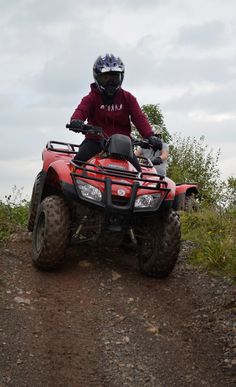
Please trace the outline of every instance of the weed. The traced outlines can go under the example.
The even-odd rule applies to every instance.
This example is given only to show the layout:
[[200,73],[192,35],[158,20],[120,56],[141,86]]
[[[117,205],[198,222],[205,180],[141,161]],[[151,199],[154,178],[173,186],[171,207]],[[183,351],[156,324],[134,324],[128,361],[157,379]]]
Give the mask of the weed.
[[219,212],[213,209],[211,210],[207,209],[196,213],[189,214],[185,213],[181,214],[182,229],[183,239],[187,239],[195,242],[197,247],[193,249],[189,258],[191,263],[200,265],[209,271],[212,272],[236,279],[236,223],[235,210],[229,211]]
[[27,223],[29,208],[29,204],[27,200],[22,198],[22,189],[17,189],[14,185],[12,195],[5,196],[5,200],[0,202],[0,242],[5,241],[12,233],[16,231],[17,227],[21,226],[25,226]]

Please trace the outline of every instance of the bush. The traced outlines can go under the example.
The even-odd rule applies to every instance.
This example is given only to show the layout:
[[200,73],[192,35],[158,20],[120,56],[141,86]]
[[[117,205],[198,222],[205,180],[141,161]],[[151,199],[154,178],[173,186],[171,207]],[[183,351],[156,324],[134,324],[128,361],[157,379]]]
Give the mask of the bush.
[[236,213],[235,209],[222,212],[211,209],[206,209],[197,213],[185,213],[181,214],[182,230],[183,239],[194,241],[196,246],[192,251],[190,257],[190,262],[197,264],[207,269],[208,271],[236,279]]
[[147,117],[151,125],[157,124],[158,125],[162,128],[162,137],[164,142],[169,143],[171,140],[172,139],[170,134],[167,129],[164,121],[164,117],[159,105],[157,104],[148,104],[146,105],[142,105],[142,110]]
[[26,226],[28,218],[29,207],[29,203],[26,199],[22,199],[22,189],[18,189],[14,186],[12,195],[5,196],[5,200],[3,201],[0,200],[0,242],[7,240],[12,233],[16,231],[19,226]]
[[168,163],[168,170],[167,175],[177,183],[192,182],[198,183],[202,202],[206,205],[211,205],[216,203],[219,201],[221,194],[221,187],[220,174],[218,164],[220,151],[219,150],[215,156],[205,143],[204,135],[198,139],[189,137],[183,139],[179,133],[172,136],[172,144],[170,147],[170,155]]
[[236,208],[236,178],[232,176],[230,176],[227,181],[222,183],[222,191],[220,203],[221,206],[232,210]]

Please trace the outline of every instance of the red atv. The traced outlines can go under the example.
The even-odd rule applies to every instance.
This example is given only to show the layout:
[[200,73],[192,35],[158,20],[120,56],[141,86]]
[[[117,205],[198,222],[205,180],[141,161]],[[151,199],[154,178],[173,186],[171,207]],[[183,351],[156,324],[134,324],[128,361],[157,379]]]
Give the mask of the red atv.
[[[179,217],[176,210],[181,209],[187,193],[192,193],[197,189],[195,185],[177,185],[171,180],[157,174],[155,169],[150,161],[142,157],[139,161],[143,172],[138,172],[129,160],[133,154],[133,145],[130,138],[116,133],[107,140],[103,151],[86,162],[72,160],[79,149],[79,145],[53,141],[48,142],[43,152],[43,168],[36,178],[34,185],[31,199],[28,226],[29,231],[33,231],[33,264],[40,269],[47,270],[54,269],[63,261],[67,247],[73,242],[77,244],[87,244],[88,254],[90,248],[99,251],[99,247],[106,245],[111,249],[127,246],[131,247],[132,252],[137,254],[140,270],[145,274],[156,277],[165,277],[172,272],[179,254],[181,236]],[[70,130],[103,138],[103,129],[78,123],[66,125]],[[142,146],[142,142],[135,143]]]

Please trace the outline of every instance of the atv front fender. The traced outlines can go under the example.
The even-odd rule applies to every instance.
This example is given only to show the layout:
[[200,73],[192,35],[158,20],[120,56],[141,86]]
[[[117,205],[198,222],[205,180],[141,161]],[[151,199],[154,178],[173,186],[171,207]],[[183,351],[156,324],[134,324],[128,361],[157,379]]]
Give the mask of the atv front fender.
[[68,163],[63,160],[58,160],[51,163],[46,173],[47,173],[47,175],[53,174],[58,177],[57,178],[59,181],[71,184],[73,183],[72,180],[70,173],[71,172],[70,169],[69,163]]
[[178,184],[176,185],[176,189],[173,207],[174,210],[179,211],[184,211],[185,209],[185,205],[186,197],[189,196],[194,195],[196,198],[199,194],[198,185],[194,183],[184,183],[182,184]]
[[59,195],[63,194],[63,196],[72,198],[72,197],[76,198],[77,196],[71,176],[71,172],[70,168],[69,163],[67,163],[62,160],[58,160],[50,164],[47,172],[45,172],[46,176],[45,176],[43,192],[42,199],[50,195],[55,195],[55,194]]
[[37,214],[37,210],[39,205],[41,201],[43,188],[46,175],[43,171],[40,171],[36,177],[33,188],[31,196],[30,204],[29,208],[28,229],[31,233],[33,231],[35,219]]

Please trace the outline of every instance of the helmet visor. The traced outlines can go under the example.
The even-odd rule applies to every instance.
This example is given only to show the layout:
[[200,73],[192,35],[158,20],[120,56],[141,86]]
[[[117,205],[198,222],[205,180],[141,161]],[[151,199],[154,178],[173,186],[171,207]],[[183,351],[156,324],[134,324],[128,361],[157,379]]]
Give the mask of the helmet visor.
[[100,73],[96,75],[97,82],[103,87],[110,86],[118,86],[121,84],[122,80],[122,73],[118,72],[108,72],[106,73]]

